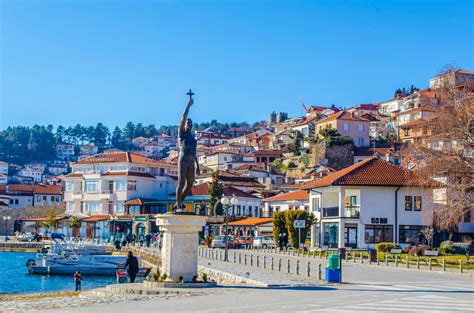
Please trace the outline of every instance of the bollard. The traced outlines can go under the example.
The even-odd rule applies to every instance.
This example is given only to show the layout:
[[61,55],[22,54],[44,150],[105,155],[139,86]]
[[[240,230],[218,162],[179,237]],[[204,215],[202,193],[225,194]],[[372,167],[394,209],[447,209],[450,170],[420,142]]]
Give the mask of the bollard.
[[432,270],[432,261],[431,256],[428,260],[429,271],[430,270]]
[[281,272],[281,262],[282,264],[281,260],[282,262],[281,257],[278,261],[278,271]]
[[296,275],[299,275],[299,265],[300,261],[298,259],[296,262]]
[[460,265],[460,273],[463,273],[463,265],[462,260],[459,261]]
[[273,272],[274,268],[274,259],[272,256],[271,261],[271,269]]
[[364,260],[362,253],[360,255],[360,263],[363,264],[364,264],[363,258]]
[[233,256],[233,262],[236,263],[236,254],[234,251]]
[[319,254],[319,258],[322,259],[322,252],[320,249]]
[[369,265],[373,264],[372,263],[372,262],[370,254],[369,255],[368,257]]
[[420,269],[420,262],[418,261],[420,261],[419,257],[417,257],[416,262],[416,268],[419,269]]
[[290,271],[290,259],[288,259],[287,262],[287,272],[289,275]]
[[266,256],[264,256],[263,259],[263,268],[266,269]]
[[409,268],[409,258],[410,257],[406,256],[406,268]]
[[300,255],[300,250],[298,248],[297,253],[297,257],[301,256]]
[[250,257],[250,265],[252,268],[253,264],[253,254],[251,254]]
[[321,267],[322,267],[320,262],[318,265],[318,280],[321,280],[322,278],[322,272]]
[[244,257],[244,265],[247,265],[247,254],[245,254]]
[[442,261],[442,270],[445,271],[446,271],[446,267],[445,258],[443,258]]
[[379,267],[380,263],[380,259],[378,253],[377,255],[377,264]]
[[259,260],[259,256],[257,254],[256,259],[256,266],[258,269],[259,266],[259,262],[260,264]]
[[355,263],[356,261],[356,256],[354,251],[352,254],[352,262]]
[[398,256],[396,256],[395,259],[395,267],[398,267]]
[[240,265],[242,263],[241,252],[239,252],[239,256],[238,259]]
[[316,256],[316,251],[313,251],[313,257],[315,260]]
[[345,261],[348,262],[349,260],[349,253],[345,253]]
[[307,277],[310,277],[310,263],[311,265],[310,261],[307,261]]
[[388,266],[389,260],[387,256],[388,255],[383,256],[385,257],[385,265]]
[[292,256],[295,256],[295,249],[292,249]]

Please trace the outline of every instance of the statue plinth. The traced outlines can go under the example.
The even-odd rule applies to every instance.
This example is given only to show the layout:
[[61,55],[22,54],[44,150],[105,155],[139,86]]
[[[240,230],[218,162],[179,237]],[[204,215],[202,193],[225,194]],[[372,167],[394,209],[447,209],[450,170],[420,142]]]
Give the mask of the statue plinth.
[[183,214],[161,214],[156,216],[156,223],[163,232],[163,240],[161,253],[162,257],[162,261],[161,274],[166,273],[169,281],[178,281],[181,276],[185,282],[191,282],[193,278],[197,273],[199,234],[206,222],[206,217],[202,216]]

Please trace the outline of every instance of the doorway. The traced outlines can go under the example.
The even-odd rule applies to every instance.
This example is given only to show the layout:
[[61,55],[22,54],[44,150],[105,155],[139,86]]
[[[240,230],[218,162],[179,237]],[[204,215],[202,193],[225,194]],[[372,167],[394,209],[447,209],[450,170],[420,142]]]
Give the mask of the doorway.
[[345,238],[344,239],[345,247],[357,248],[357,225],[346,225],[345,228],[344,234]]

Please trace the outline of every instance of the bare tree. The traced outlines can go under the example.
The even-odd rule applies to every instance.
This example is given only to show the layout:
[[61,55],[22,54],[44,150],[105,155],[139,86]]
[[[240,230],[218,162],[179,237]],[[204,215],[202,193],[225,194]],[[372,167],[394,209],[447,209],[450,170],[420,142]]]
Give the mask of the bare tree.
[[437,189],[434,201],[438,200],[433,217],[433,225],[440,230],[445,230],[452,234],[460,222],[470,218],[470,213],[474,208],[474,105],[474,91],[472,81],[456,80],[456,70],[450,69],[440,75],[436,91],[442,94],[445,99],[437,109],[436,117],[425,120],[423,135],[417,139],[415,143],[407,145],[403,151],[404,156],[418,160],[417,165],[414,170],[417,179],[425,182],[434,178],[443,183],[445,187]]

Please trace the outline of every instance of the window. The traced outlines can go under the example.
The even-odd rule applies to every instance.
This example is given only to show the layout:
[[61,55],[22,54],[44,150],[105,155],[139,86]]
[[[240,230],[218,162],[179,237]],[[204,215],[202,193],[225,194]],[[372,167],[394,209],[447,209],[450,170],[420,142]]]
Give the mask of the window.
[[359,124],[358,126],[358,130],[361,132],[365,131],[364,130],[364,125],[363,124]]
[[98,190],[98,181],[86,181],[85,183],[84,190],[85,192],[90,193],[96,193]]
[[349,124],[348,123],[344,123],[343,126],[343,130],[347,130],[345,131],[349,130]]
[[406,243],[415,244],[420,242],[420,232],[422,228],[422,226],[416,225],[400,225],[399,228],[399,243]]
[[422,207],[422,197],[420,196],[414,196],[414,210],[417,211],[421,211]]
[[338,223],[324,223],[323,226],[324,241],[323,244],[331,248],[337,247],[339,238],[338,239],[339,234],[338,227],[339,229]]
[[140,214],[140,206],[138,205],[132,205],[134,206],[130,206],[128,210],[128,214]]
[[117,201],[116,206],[116,213],[123,213],[125,209],[124,202],[125,201]]
[[51,202],[55,202],[55,196],[50,196],[50,200]]
[[17,206],[19,203],[19,199],[15,199],[14,201]]
[[101,210],[100,205],[100,201],[90,201],[86,202],[86,210],[88,213],[99,212]]
[[41,202],[41,196],[37,196],[36,199],[37,202]]
[[74,185],[74,183],[72,182],[66,182],[65,186],[65,190],[68,191],[73,191]]
[[235,215],[241,215],[241,206],[239,205],[237,205],[237,214]]
[[127,182],[128,181],[123,180],[119,180],[115,182],[116,190],[118,191],[122,191],[126,190]]
[[366,225],[365,230],[365,243],[369,244],[373,243],[388,242],[393,242],[393,226],[391,225]]
[[411,211],[413,210],[412,205],[412,196],[405,196],[405,211]]
[[74,209],[73,203],[72,201],[68,201],[67,203],[66,201],[66,210],[69,211],[73,211]]
[[408,137],[409,135],[409,129],[407,128],[405,129],[404,130],[404,136]]
[[47,196],[43,196],[43,201],[47,201]]
[[128,181],[128,190],[130,190],[135,191],[137,187],[137,185],[136,187],[137,183],[135,180],[132,180]]
[[364,144],[364,138],[363,137],[359,137],[358,140],[358,142],[359,146],[363,146]]
[[14,200],[12,199],[10,199],[10,204],[14,204]]

